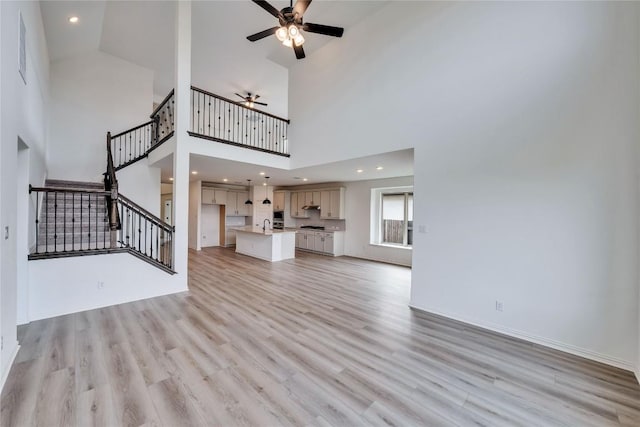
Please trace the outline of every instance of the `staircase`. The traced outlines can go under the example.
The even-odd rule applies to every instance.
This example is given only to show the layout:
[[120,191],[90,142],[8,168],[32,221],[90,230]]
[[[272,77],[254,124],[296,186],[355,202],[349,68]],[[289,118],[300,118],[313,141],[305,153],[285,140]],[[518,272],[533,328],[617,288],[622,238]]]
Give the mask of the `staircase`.
[[103,184],[97,183],[51,180],[47,180],[44,186],[50,190],[42,193],[41,200],[37,201],[39,213],[37,239],[35,253],[41,253],[68,252],[107,249],[111,247],[107,210]]
[[35,215],[34,241],[29,256],[30,260],[127,252],[171,274],[175,274],[173,267],[173,227],[119,192],[116,171],[132,164],[148,156],[149,152],[156,148],[169,138],[173,132],[172,110],[173,90],[162,104],[154,110],[151,121],[113,136],[107,132],[106,145],[107,162],[104,183],[51,180],[47,180],[44,187],[30,187],[29,191]]

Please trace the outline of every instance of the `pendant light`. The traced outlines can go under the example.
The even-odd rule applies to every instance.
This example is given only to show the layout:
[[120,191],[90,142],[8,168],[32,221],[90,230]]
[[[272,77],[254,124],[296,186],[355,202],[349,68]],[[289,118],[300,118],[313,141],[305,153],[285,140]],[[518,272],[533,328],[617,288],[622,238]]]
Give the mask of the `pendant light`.
[[265,183],[266,189],[265,194],[265,198],[262,203],[264,205],[271,205],[271,201],[268,198],[268,181],[269,177],[267,175],[265,178]]
[[[253,203],[250,197],[247,197],[249,198],[245,201],[245,205],[253,205]],[[249,191],[251,191],[251,179],[247,179],[248,183]]]

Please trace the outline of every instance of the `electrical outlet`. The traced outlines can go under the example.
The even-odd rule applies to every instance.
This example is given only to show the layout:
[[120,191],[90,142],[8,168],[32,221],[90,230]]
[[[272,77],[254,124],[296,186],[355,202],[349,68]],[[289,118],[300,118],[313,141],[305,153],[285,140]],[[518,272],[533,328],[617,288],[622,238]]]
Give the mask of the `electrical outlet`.
[[97,284],[97,289],[100,290],[104,288],[104,282],[100,281],[98,281]]
[[4,228],[4,239],[7,240],[9,239],[9,228],[10,227],[6,226]]
[[3,337],[4,336],[0,337],[0,350],[3,350]]
[[501,301],[496,300],[495,305],[495,310],[501,312],[503,312],[503,302]]
[[421,233],[426,233],[426,226],[424,225],[419,225],[418,228],[418,232]]

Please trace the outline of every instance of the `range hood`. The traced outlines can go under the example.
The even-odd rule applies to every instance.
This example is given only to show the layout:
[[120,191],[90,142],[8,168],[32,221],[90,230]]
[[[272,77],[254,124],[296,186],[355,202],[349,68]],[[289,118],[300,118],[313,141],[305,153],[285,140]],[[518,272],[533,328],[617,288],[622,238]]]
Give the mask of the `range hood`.
[[306,205],[301,208],[304,210],[315,210],[319,209],[319,205]]

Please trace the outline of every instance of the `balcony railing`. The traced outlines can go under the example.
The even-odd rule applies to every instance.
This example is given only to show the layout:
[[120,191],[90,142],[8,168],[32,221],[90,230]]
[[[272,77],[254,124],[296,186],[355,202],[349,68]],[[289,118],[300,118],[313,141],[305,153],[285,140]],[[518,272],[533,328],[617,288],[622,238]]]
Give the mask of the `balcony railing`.
[[191,112],[190,135],[219,142],[284,156],[289,157],[288,137],[287,133],[289,120],[252,108],[246,107],[240,103],[225,98],[192,86],[191,91]]

